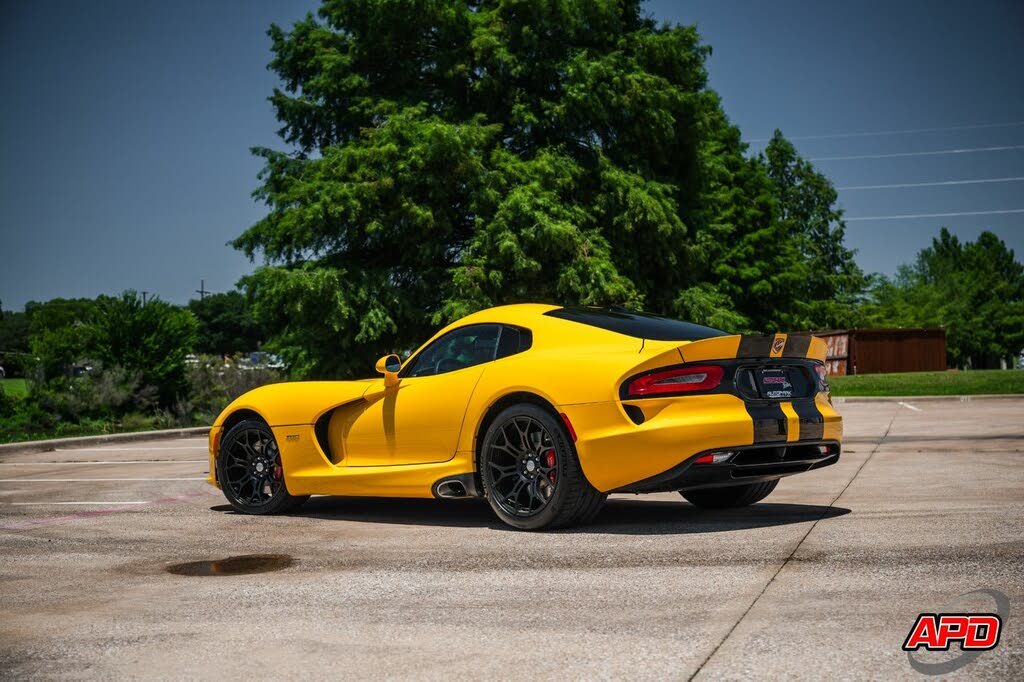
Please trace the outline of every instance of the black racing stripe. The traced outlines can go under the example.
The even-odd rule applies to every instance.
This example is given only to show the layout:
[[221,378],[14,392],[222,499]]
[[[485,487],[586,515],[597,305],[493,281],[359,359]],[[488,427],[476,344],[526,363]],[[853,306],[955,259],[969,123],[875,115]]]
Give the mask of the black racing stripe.
[[746,402],[745,407],[753,422],[754,431],[753,444],[757,444],[769,442],[783,442],[787,440],[787,432],[788,420],[779,403],[756,403]]
[[808,335],[801,335],[799,336],[789,335],[782,355],[784,357],[794,357],[805,358],[808,352],[812,337]]
[[813,399],[808,400],[797,400],[792,402],[793,409],[799,417],[799,440],[819,440],[823,438],[824,426],[824,418]]
[[751,336],[743,335],[741,339],[737,353],[737,358],[766,357],[770,356],[774,336]]

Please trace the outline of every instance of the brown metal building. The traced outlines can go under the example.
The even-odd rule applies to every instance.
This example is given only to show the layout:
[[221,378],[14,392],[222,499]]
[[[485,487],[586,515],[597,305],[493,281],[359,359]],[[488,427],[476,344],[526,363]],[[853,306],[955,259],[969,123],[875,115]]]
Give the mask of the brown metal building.
[[946,334],[943,328],[897,328],[893,329],[855,329],[806,332],[825,340],[828,348],[827,366],[830,375],[887,373],[927,371],[941,371],[946,369]]

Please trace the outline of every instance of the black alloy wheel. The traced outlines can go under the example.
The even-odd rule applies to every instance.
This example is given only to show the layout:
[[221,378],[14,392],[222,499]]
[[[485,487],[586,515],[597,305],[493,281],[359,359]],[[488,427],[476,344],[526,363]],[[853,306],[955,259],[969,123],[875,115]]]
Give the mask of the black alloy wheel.
[[570,525],[589,521],[599,510],[606,496],[593,488],[582,473],[573,444],[559,418],[536,404],[525,403],[508,408],[500,413],[489,426],[482,441],[479,464],[486,497],[498,517],[507,524],[522,529],[537,529]]
[[551,435],[539,421],[528,415],[517,415],[501,424],[489,445],[489,456],[487,462],[490,475],[491,491],[495,501],[506,513],[516,516],[531,516],[542,510],[551,500],[558,484],[557,473],[557,455]]
[[255,420],[246,420],[232,427],[223,437],[217,459],[218,480],[228,501],[236,510],[250,514],[265,514],[292,510],[307,500],[308,496],[296,497],[289,494],[286,488],[278,446],[271,430],[265,423]]

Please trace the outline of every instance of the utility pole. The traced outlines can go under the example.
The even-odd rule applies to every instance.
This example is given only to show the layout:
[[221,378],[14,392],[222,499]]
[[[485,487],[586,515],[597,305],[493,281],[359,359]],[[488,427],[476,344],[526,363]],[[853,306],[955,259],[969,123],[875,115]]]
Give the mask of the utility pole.
[[142,300],[143,306],[145,306],[147,302],[147,297],[148,291],[142,291]]
[[200,295],[200,301],[204,300],[206,295],[210,293],[209,291],[205,290],[205,282],[201,278],[201,284],[200,289],[195,291]]

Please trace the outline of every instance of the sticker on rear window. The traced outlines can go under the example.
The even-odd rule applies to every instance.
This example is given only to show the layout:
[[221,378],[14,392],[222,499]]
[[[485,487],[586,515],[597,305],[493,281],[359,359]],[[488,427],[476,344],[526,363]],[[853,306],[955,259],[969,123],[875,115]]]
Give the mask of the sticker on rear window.
[[793,397],[793,385],[786,369],[761,369],[757,375],[760,392],[763,398],[772,399],[787,399]]

